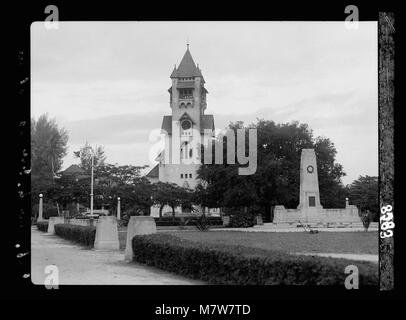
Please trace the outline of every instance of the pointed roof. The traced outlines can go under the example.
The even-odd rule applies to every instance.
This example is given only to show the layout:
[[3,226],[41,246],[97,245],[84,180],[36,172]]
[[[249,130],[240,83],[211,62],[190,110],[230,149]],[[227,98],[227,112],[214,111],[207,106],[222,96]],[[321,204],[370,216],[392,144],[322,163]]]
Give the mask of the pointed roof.
[[83,169],[82,169],[78,166],[79,165],[73,164],[63,171],[63,174],[83,174],[85,173]]
[[187,77],[202,77],[202,74],[200,70],[196,65],[193,59],[189,50],[189,48],[188,47],[178,67],[174,69],[170,77],[172,78]]
[[154,168],[150,170],[148,174],[147,173],[146,177],[151,178],[158,178],[159,176],[159,164],[157,164]]
[[[214,119],[213,115],[207,114],[201,116],[200,125],[201,133],[204,133],[204,130],[207,129],[214,130],[215,128],[214,123]],[[169,116],[165,116],[163,117],[162,128],[161,126],[162,131],[161,132],[165,134],[172,135],[172,117],[170,114]],[[190,116],[185,112],[179,120],[188,119],[190,119]]]
[[182,113],[184,114],[179,118],[179,121],[188,120],[192,122],[194,125],[195,123],[188,113],[186,112]]

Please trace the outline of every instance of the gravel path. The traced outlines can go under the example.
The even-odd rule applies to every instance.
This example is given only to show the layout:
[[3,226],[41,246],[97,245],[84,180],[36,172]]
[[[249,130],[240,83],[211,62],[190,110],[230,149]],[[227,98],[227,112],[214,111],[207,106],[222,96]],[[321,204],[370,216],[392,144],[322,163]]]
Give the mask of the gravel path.
[[91,249],[87,249],[71,242],[49,234],[40,232],[36,228],[32,228],[31,235],[31,279],[34,284],[43,285],[46,275],[44,272],[46,265],[57,265],[59,273],[59,284],[62,285],[176,285],[195,285],[204,284],[202,282],[182,277],[165,272],[155,268],[141,265],[133,262],[129,263],[124,262],[124,255],[123,251],[98,251]]

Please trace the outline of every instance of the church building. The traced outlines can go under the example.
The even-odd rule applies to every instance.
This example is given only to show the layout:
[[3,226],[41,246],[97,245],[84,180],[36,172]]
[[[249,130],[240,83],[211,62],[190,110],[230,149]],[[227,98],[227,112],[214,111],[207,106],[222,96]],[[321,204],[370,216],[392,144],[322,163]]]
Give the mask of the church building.
[[[206,96],[209,93],[205,87],[205,81],[199,66],[195,64],[189,49],[189,45],[187,45],[187,49],[178,67],[175,66],[173,71],[170,76],[172,84],[168,90],[169,94],[169,106],[171,110],[170,115],[164,115],[161,128],[161,132],[165,135],[165,149],[158,155],[157,159],[158,163],[146,176],[152,182],[160,181],[174,183],[180,186],[193,189],[198,185],[197,172],[200,166],[200,145],[214,137],[214,115],[204,114],[207,107]],[[151,208],[151,215],[156,215],[156,208]],[[176,214],[183,213],[180,207]]]

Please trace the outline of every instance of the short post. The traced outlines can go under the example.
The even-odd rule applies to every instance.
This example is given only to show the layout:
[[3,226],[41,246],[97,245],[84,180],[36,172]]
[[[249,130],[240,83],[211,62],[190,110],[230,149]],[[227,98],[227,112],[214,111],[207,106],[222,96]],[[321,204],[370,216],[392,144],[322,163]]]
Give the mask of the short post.
[[259,213],[256,217],[256,224],[259,225],[263,225],[263,221],[261,213],[260,215]]
[[345,197],[346,203],[345,207],[347,208],[349,205],[349,200],[350,199],[346,198]]
[[117,200],[117,220],[120,220],[121,218],[121,210],[120,201],[120,197],[118,197]]
[[62,217],[50,217],[49,219],[47,233],[54,234],[55,232],[55,225],[58,224],[63,224],[64,222],[64,218]]
[[38,217],[37,221],[39,222],[44,221],[43,216],[43,195],[41,194],[39,194],[39,204]]
[[94,250],[119,250],[118,226],[116,217],[112,216],[99,216],[96,226],[96,230],[94,246]]

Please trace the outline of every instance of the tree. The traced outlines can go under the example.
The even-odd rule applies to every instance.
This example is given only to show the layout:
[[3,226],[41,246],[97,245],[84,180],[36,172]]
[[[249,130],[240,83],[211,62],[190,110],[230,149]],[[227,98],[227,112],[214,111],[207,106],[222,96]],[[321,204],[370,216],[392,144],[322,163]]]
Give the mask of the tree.
[[346,193],[345,188],[340,179],[345,175],[342,165],[335,162],[335,158],[337,151],[330,139],[318,137],[314,144],[317,162],[320,196],[320,201],[323,206],[329,208],[344,208]]
[[154,188],[152,194],[152,200],[154,204],[159,206],[159,216],[161,219],[163,207],[167,205],[171,207],[173,217],[175,217],[175,208],[184,204],[188,203],[190,197],[190,193],[188,190],[173,183],[161,182],[160,181],[154,184]]
[[85,203],[89,202],[90,194],[90,184],[87,179],[83,179],[77,180],[71,176],[62,175],[58,180],[56,180],[55,184],[46,190],[46,198],[51,200],[62,205],[62,209],[66,209],[69,204],[76,203]]
[[205,212],[205,208],[216,208],[217,204],[213,199],[210,192],[205,184],[199,183],[194,190],[191,195],[191,203],[192,203],[201,207],[204,215]]
[[[80,167],[88,174],[92,173],[91,172],[92,154],[92,148],[88,142],[86,142],[85,145],[80,148],[80,150],[74,152],[75,157],[80,159]],[[103,146],[96,146],[93,150],[93,156],[94,156],[93,160],[94,168],[97,168],[103,166],[106,158],[104,148]]]
[[47,114],[43,114],[36,120],[31,118],[31,198],[33,203],[37,203],[39,194],[44,192],[53,185],[55,175],[61,168],[67,150],[68,134],[66,130],[58,126],[55,119],[49,119]]
[[357,206],[361,212],[363,214],[368,211],[374,215],[374,220],[378,222],[379,214],[379,207],[378,184],[378,177],[374,176],[361,176],[356,180],[353,181],[347,188],[347,193],[351,203]]
[[[305,148],[314,148],[317,156],[320,190],[323,205],[328,206],[340,202],[344,203],[345,193],[340,181],[344,173],[341,166],[335,162],[336,151],[332,142],[326,138],[320,138],[314,139],[312,131],[307,125],[296,122],[277,124],[273,121],[259,120],[245,128],[257,130],[257,169],[254,175],[238,175],[238,164],[227,164],[226,148],[223,148],[223,164],[203,164],[198,171],[199,178],[206,183],[206,196],[219,207],[250,207],[251,211],[258,206],[269,216],[273,205],[282,204],[289,208],[294,208],[299,204],[300,165],[301,150]],[[243,122],[230,123],[230,129],[234,131],[244,128]],[[246,135],[245,150],[249,149],[248,138]],[[207,151],[202,147],[202,159]],[[223,143],[218,138],[214,144]],[[334,193],[330,190],[334,187]],[[339,199],[335,198],[339,195]]]

